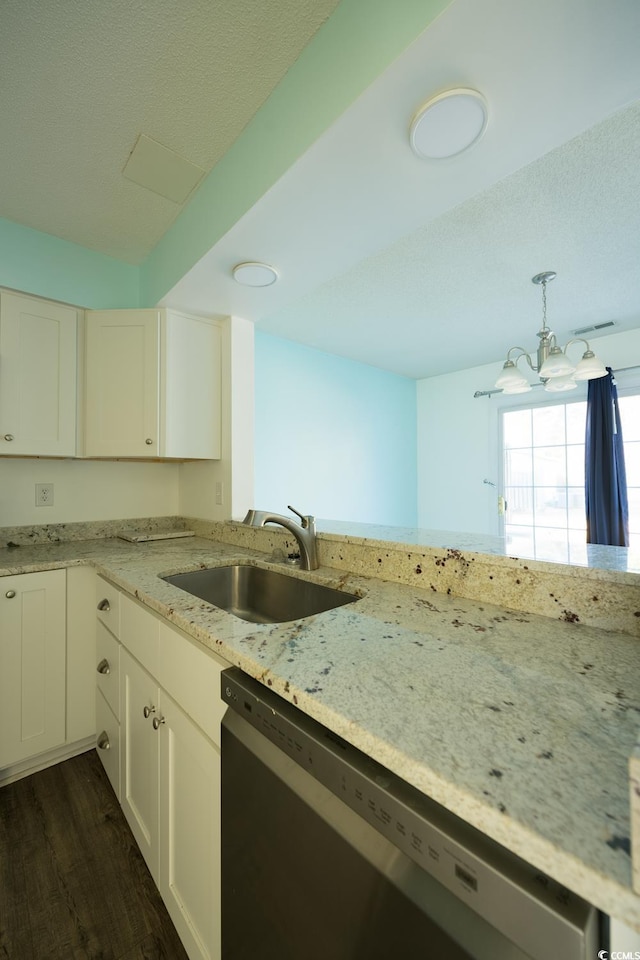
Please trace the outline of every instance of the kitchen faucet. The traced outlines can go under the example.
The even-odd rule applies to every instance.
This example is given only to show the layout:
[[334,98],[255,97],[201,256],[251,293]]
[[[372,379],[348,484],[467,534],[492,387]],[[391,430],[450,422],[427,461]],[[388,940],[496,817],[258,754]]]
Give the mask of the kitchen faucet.
[[306,570],[312,570],[318,568],[317,547],[315,521],[315,517],[310,515],[303,515],[289,504],[288,508],[300,518],[300,524],[291,518],[269,512],[250,509],[247,513],[243,522],[248,525],[255,527],[261,527],[268,523],[279,524],[294,535],[298,543],[301,557],[300,568]]

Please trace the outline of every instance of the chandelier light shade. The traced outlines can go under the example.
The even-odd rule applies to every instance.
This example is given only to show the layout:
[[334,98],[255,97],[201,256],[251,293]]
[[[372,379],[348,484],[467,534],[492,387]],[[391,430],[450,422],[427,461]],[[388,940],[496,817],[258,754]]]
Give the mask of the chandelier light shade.
[[[547,325],[547,306],[546,285],[556,277],[556,273],[550,270],[536,275],[531,279],[534,284],[542,286],[543,322],[538,334],[537,362],[534,363],[529,352],[522,347],[516,346],[510,348],[501,373],[494,386],[507,394],[523,393],[532,389],[532,385],[519,368],[517,363],[523,356],[531,370],[537,373],[547,392],[563,392],[577,388],[577,382],[602,377],[607,374],[606,368],[593,352],[588,342],[582,338],[570,339],[563,348],[558,345],[555,335]],[[580,361],[575,365],[567,355],[567,348],[575,343],[581,343],[587,346]],[[516,351],[517,355],[514,360],[512,356]]]

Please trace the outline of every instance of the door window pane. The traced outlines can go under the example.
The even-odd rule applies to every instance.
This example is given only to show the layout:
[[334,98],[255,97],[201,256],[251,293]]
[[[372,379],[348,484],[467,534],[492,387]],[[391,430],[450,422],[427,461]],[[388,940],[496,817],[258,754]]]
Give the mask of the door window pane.
[[584,444],[575,444],[567,447],[567,483],[571,486],[580,486],[584,487],[585,465],[585,453]]
[[640,487],[628,488],[629,522],[630,537],[634,535],[638,538],[638,542],[634,544],[632,539],[632,545],[640,546]]
[[570,403],[566,405],[566,440],[568,444],[584,444],[585,440],[586,420],[586,401]]
[[505,451],[505,485],[510,487],[513,486],[531,486],[533,482],[532,452],[530,448],[525,450],[515,449]]
[[539,486],[551,486],[566,485],[567,481],[566,468],[566,448],[562,446],[547,446],[533,448],[533,466],[534,485]]
[[583,535],[583,542],[585,538],[585,519],[586,515],[585,494],[584,486],[579,487],[567,487],[568,528],[574,531],[581,531]]
[[622,428],[623,439],[626,445],[627,441],[636,441],[640,440],[640,394],[619,397],[619,405]]
[[626,476],[628,486],[640,486],[640,440],[627,442],[624,427],[623,425],[623,435]]
[[531,409],[516,411],[511,411],[503,418],[503,442],[505,449],[520,447],[530,447],[532,442]]
[[546,446],[551,443],[564,445],[566,441],[565,422],[565,405],[555,405],[538,407],[532,410],[533,435],[533,446]]
[[508,524],[527,525],[532,526],[534,521],[533,502],[533,487],[507,487],[505,490],[505,498],[507,505],[506,513]]
[[567,528],[567,492],[566,487],[534,487],[534,496],[535,525],[553,528]]

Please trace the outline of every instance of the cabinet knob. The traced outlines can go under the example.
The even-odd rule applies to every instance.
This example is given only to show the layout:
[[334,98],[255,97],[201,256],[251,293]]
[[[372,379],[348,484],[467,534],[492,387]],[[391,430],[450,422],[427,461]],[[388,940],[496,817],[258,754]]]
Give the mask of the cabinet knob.
[[4,435],[4,440],[9,442],[14,440],[14,435],[8,433]]
[[109,612],[111,608],[110,609],[110,604],[109,599],[105,598],[98,603],[97,608],[100,611]]
[[160,726],[166,722],[165,718],[163,717],[154,717],[152,723],[154,730],[158,730]]
[[17,593],[13,590],[8,590],[5,595],[7,599],[11,599],[15,597]]
[[145,719],[148,719],[152,712],[153,714],[156,710],[155,706],[148,706],[146,705],[143,709],[143,716],[144,714]]
[[150,438],[146,438],[145,442],[147,446],[148,445],[152,445],[153,444],[153,440]]
[[99,736],[97,740],[97,745],[99,749],[104,750],[110,750],[110,743],[108,735],[104,730]]
[[110,665],[107,659],[103,658],[100,662],[97,667],[97,672],[103,675],[110,675]]

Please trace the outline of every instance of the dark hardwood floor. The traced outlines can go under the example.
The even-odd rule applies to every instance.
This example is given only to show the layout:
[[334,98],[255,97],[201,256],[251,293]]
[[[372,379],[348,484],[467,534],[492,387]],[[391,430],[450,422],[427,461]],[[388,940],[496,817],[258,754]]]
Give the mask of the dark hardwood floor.
[[131,833],[95,751],[91,751],[0,789],[0,959],[5,960],[188,960],[184,950]]

